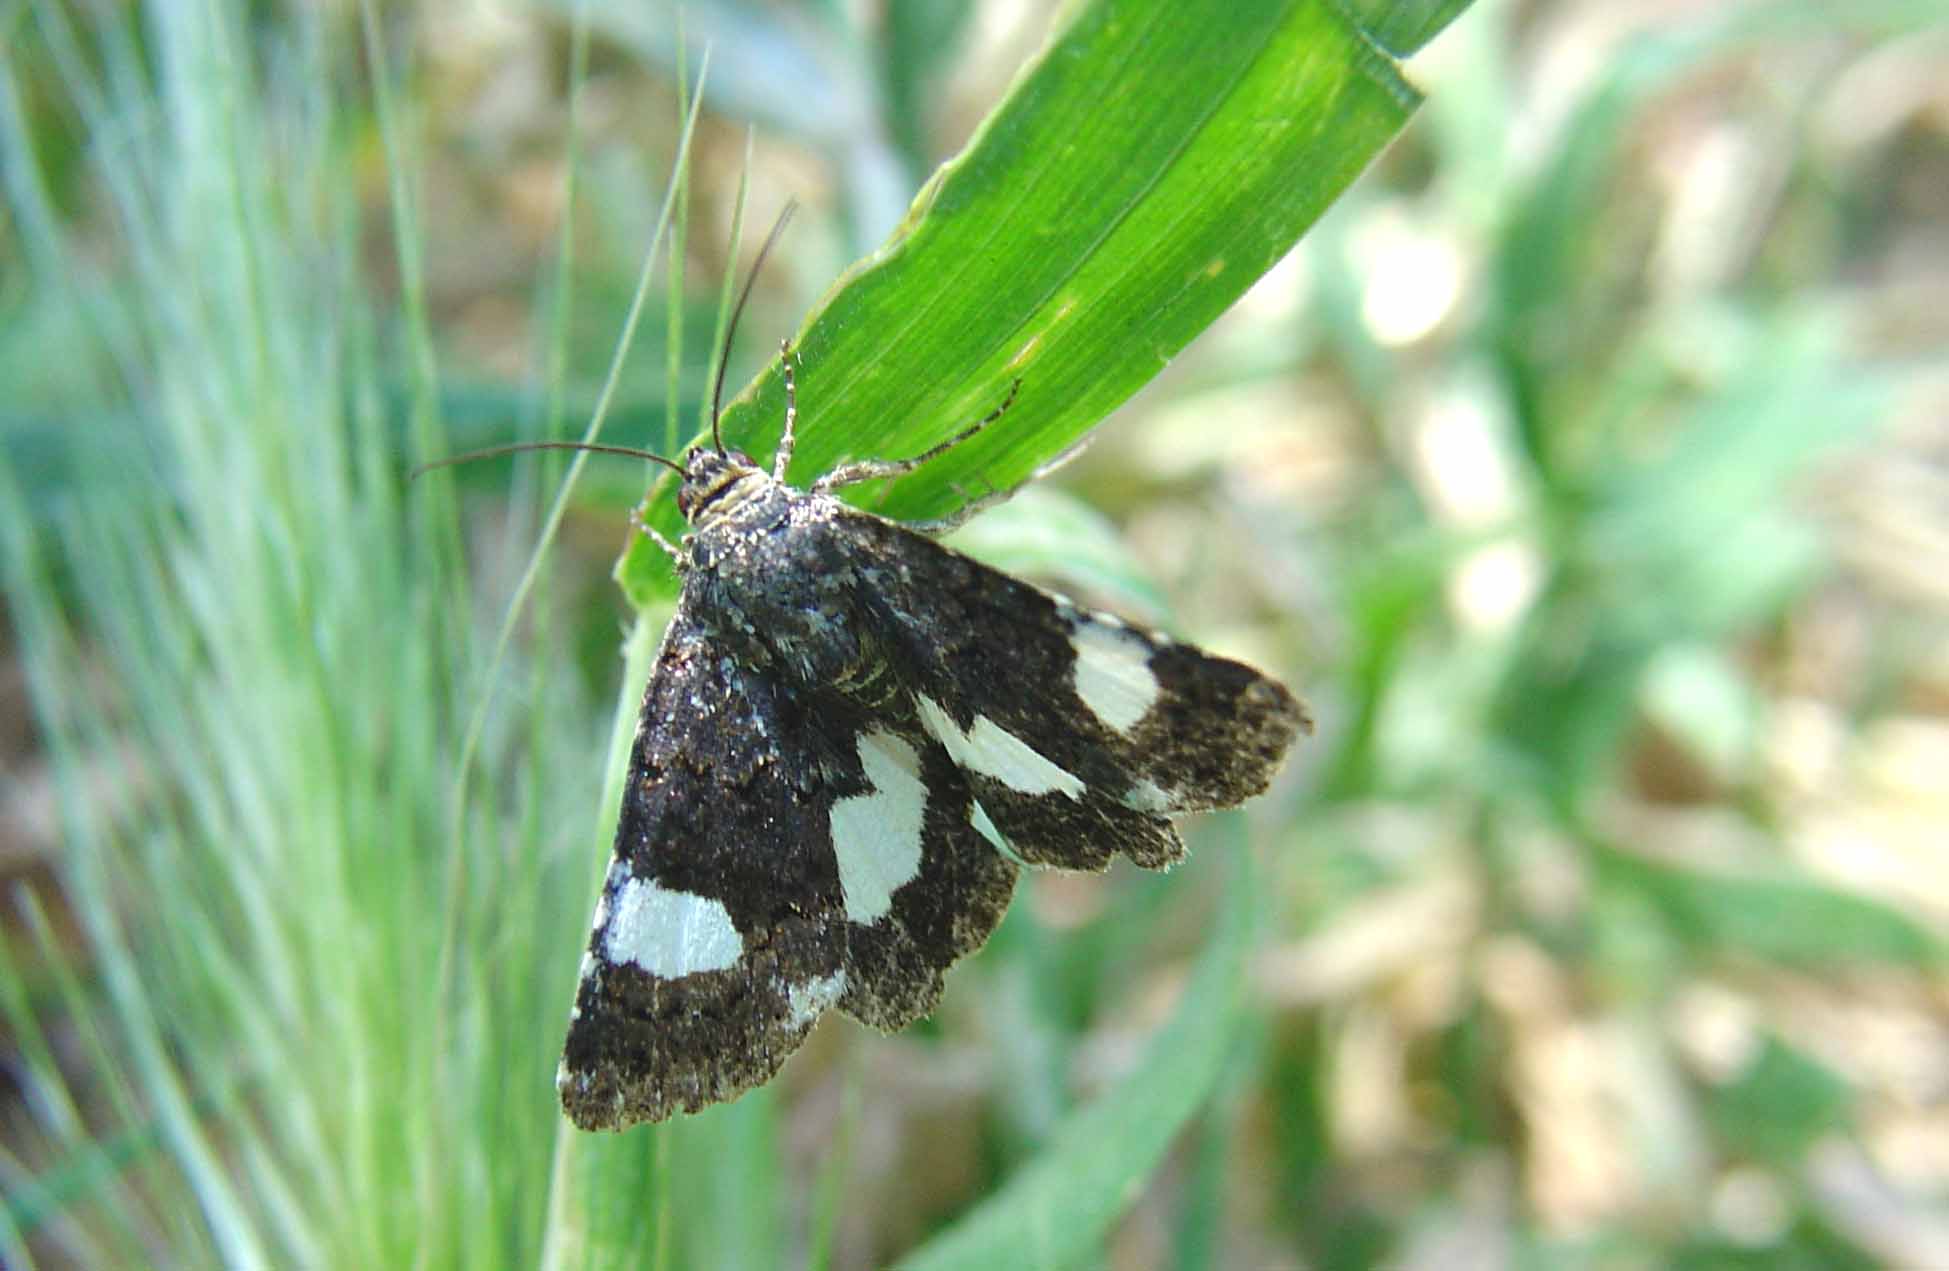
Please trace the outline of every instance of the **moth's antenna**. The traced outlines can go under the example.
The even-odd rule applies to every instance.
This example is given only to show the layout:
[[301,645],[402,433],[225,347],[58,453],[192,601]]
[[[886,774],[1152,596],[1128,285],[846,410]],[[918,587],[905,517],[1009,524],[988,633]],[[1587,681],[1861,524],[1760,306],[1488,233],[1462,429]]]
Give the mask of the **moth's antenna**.
[[410,481],[431,470],[521,452],[541,450],[566,450],[627,456],[662,464],[682,476],[685,470],[681,464],[659,455],[643,450],[612,445],[566,441],[545,441],[503,445],[447,457],[418,466],[408,475]]
[[732,312],[718,360],[712,395],[711,421],[713,444],[720,455],[725,453],[720,427],[720,402],[729,353],[741,313],[753,289],[757,277],[768,255],[780,237],[796,210],[796,199],[789,198],[760,249]]

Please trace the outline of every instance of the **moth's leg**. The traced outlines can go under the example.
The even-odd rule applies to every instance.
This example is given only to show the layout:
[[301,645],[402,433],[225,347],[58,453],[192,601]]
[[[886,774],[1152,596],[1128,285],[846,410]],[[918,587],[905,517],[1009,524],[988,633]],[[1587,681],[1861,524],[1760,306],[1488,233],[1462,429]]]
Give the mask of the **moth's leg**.
[[782,482],[794,448],[797,411],[794,371],[794,351],[789,339],[781,340],[780,351],[781,372],[786,392],[786,409],[783,433],[774,459],[772,479]]
[[670,556],[676,569],[681,574],[687,567],[687,557],[664,536],[647,522],[644,515],[647,500],[632,509],[629,515],[629,525],[632,533],[640,533],[650,538]]
[[1034,476],[1002,489],[990,489],[987,493],[966,501],[954,511],[942,517],[927,520],[900,522],[904,528],[932,536],[944,534],[956,529],[984,511],[1008,500],[1033,480]]
[[[955,530],[982,512],[1008,500],[1027,486],[1049,475],[1075,458],[1086,448],[1092,439],[1086,436],[1018,482],[1000,489],[994,489],[968,500],[954,511],[942,517],[928,520],[901,522],[906,529],[935,536]],[[956,493],[963,493],[957,485]]]
[[1018,379],[1013,382],[1002,403],[984,417],[951,438],[919,455],[903,460],[872,460],[843,465],[829,472],[815,482],[812,488],[815,493],[825,493],[865,481],[904,475],[973,437],[1000,418],[1011,407],[1022,382]]

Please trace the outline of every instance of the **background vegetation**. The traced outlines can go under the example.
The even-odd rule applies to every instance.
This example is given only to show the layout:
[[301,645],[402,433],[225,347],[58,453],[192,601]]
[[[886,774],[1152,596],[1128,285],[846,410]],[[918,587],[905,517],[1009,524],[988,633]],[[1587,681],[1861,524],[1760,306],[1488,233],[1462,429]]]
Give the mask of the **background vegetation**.
[[[1143,0],[1069,6],[1063,55],[1016,79],[1052,31],[1040,5],[985,3],[500,7],[104,6],[47,2],[0,9],[0,710],[7,771],[0,793],[0,1263],[28,1265],[549,1265],[1830,1266],[1949,1265],[1949,832],[1949,220],[1949,26],[1932,3],[1696,3],[1242,4],[1195,32]],[[1034,877],[990,947],[954,974],[939,1017],[895,1039],[829,1021],[773,1087],[667,1129],[588,1139],[561,1126],[551,1076],[646,661],[668,594],[648,555],[616,562],[643,472],[542,456],[402,486],[411,462],[493,442],[583,433],[673,451],[696,430],[735,240],[795,195],[807,204],[746,316],[734,385],[790,333],[807,347],[802,466],[919,447],[989,400],[1035,334],[1020,410],[992,441],[873,498],[906,515],[1034,469],[1141,386],[1062,475],[967,528],[963,546],[1277,671],[1310,697],[1322,726],[1272,793],[1241,814],[1190,822],[1193,861],[1169,876]],[[777,427],[775,385],[762,373],[726,424],[759,449]],[[909,200],[1014,88],[971,161]],[[1393,143],[1281,264],[1243,291],[1392,136]]]

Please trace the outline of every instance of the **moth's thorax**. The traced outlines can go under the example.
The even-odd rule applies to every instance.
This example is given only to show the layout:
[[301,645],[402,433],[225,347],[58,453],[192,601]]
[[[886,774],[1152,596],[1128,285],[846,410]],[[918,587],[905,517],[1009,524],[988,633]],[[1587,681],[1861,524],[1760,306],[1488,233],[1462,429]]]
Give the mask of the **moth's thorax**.
[[856,610],[858,578],[842,543],[835,541],[835,519],[845,513],[831,496],[797,490],[756,469],[726,474],[711,472],[709,461],[694,457],[691,472],[706,468],[698,488],[707,500],[693,516],[685,581],[686,603],[721,641],[751,663],[805,685],[826,683],[855,674],[864,655]]

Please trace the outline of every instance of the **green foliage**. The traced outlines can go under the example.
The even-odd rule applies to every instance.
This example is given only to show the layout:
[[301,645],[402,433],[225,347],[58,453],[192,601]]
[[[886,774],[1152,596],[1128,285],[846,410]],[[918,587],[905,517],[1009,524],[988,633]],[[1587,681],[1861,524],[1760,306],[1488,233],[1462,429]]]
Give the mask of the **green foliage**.
[[[987,950],[954,975],[940,1018],[891,1041],[828,1026],[777,1084],[696,1119],[608,1138],[567,1130],[551,1098],[556,1047],[670,579],[640,540],[618,565],[626,597],[573,578],[578,543],[614,544],[641,475],[541,460],[399,482],[411,460],[583,428],[668,450],[699,433],[725,277],[715,256],[741,142],[717,115],[774,121],[826,166],[839,212],[795,229],[744,324],[747,348],[796,326],[775,295],[832,274],[876,223],[892,171],[924,176],[979,4],[792,8],[703,0],[683,20],[705,82],[661,10],[569,5],[567,116],[469,109],[473,57],[519,84],[555,84],[549,40],[443,62],[400,17],[154,5],[87,24],[72,6],[34,5],[0,20],[0,153],[6,154],[0,341],[0,578],[37,735],[18,779],[57,811],[56,886],[19,888],[0,922],[0,1032],[16,1087],[0,1156],[0,1261],[8,1265],[577,1265],[1440,1264],[1457,1249],[1500,1249],[1513,1265],[1850,1266],[1919,1254],[1862,1216],[1931,1212],[1893,1184],[1854,1209],[1830,1171],[1907,1108],[1887,1039],[1927,1033],[1945,968],[1913,862],[1877,839],[1884,712],[1939,722],[1941,627],[1849,552],[1834,462],[1894,447],[1888,423],[1940,356],[1883,354],[1857,256],[1901,210],[1872,165],[1929,171],[1929,117],[1867,142],[1830,118],[1853,74],[1894,89],[1943,18],[1926,2],[1736,4],[1610,45],[1538,129],[1533,58],[1577,18],[1483,0],[1429,51],[1439,90],[1382,161],[1419,97],[1395,68],[1467,7],[1456,0],[1252,0],[1191,23],[1164,0],[1077,3],[899,225],[799,325],[802,479],[841,458],[918,452],[1024,384],[1005,426],[867,499],[898,516],[928,516],[1056,458],[1176,358],[1183,362],[1064,476],[969,526],[962,547],[1251,654],[1307,691],[1323,724],[1286,784],[1236,818],[1193,820],[1194,863],[1167,879],[1033,880]],[[1688,127],[1761,157],[1742,222],[1700,245],[1670,190],[1696,160]],[[1370,302],[1420,238],[1461,261],[1456,297],[1433,328],[1385,337]],[[458,209],[496,185],[559,188],[563,213],[529,258]],[[767,366],[725,414],[727,435],[759,455],[775,444],[783,401]],[[1475,565],[1507,548],[1527,563],[1528,591],[1502,612],[1472,610]],[[1191,343],[1307,231],[1296,265],[1252,299],[1252,317]],[[482,338],[482,296],[522,312],[513,339]],[[1813,712],[1832,753],[1793,751],[1791,721]],[[524,165],[537,134],[567,139],[559,167]],[[1742,1226],[1728,1197],[1756,1184],[1769,1202]],[[651,521],[675,530],[667,480],[651,488]],[[1430,444],[1456,414],[1476,449]],[[638,322],[668,261],[663,321]],[[642,62],[679,72],[642,100]]]
[[1768,1037],[1738,1078],[1713,1094],[1710,1113],[1712,1123],[1732,1150],[1783,1168],[1793,1168],[1820,1139],[1846,1127],[1853,1099],[1842,1078],[1801,1052]]
[[1233,872],[1224,908],[1214,916],[1214,936],[1188,982],[1175,1017],[1151,1041],[1143,1064],[1053,1129],[1041,1150],[988,1199],[901,1264],[913,1271],[933,1271],[1013,1265],[1067,1266],[1085,1261],[1129,1203],[1134,1185],[1154,1169],[1171,1141],[1207,1097],[1221,1073],[1241,1023],[1247,955],[1253,945],[1257,904],[1250,857],[1243,843],[1232,842]]
[[1940,939],[1897,910],[1866,897],[1843,892],[1797,877],[1716,876],[1616,854],[1601,856],[1606,883],[1647,896],[1663,912],[1677,934],[1701,948],[1750,953],[1789,964],[1827,970],[1855,963],[1925,967],[1941,963],[1944,953]]

